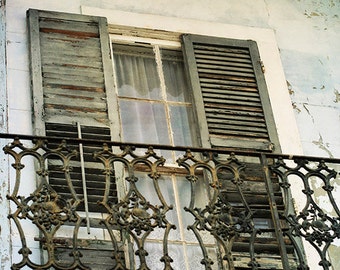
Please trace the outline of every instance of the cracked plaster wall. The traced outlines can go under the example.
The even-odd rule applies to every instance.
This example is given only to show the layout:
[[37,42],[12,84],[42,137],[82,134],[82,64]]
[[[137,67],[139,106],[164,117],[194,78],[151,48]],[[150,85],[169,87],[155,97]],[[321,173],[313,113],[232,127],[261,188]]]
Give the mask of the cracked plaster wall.
[[[9,23],[7,29],[7,50],[8,54],[17,56],[7,59],[8,89],[11,89],[9,117],[13,120],[9,124],[9,132],[24,133],[30,133],[31,127],[30,112],[31,108],[30,99],[27,92],[23,93],[19,90],[29,88],[29,77],[27,55],[27,47],[25,17],[25,13],[28,8],[33,8],[72,12],[79,13],[81,5],[91,6],[106,9],[115,9],[125,11],[201,20],[222,23],[274,29],[287,82],[287,90],[290,94],[299,130],[304,154],[340,158],[340,6],[340,0],[227,0],[166,0],[162,1],[146,0],[75,0],[71,1],[63,0],[58,1],[50,0],[11,0],[6,3],[6,16]],[[340,269],[339,247],[333,244],[332,251],[334,269]],[[315,188],[319,190],[319,202],[326,204],[320,184],[315,183]],[[13,126],[17,119],[23,125]],[[5,227],[1,224],[2,233]],[[335,189],[339,191],[339,184]],[[7,268],[2,265],[1,269]]]

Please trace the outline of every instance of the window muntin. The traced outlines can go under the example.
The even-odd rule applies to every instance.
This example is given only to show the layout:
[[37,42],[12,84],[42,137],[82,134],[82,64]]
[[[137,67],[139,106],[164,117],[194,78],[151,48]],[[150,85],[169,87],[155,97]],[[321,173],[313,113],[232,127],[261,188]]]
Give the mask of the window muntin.
[[[157,44],[130,45],[113,43],[112,46],[114,67],[120,111],[120,115],[122,132],[122,140],[127,142],[148,143],[169,145],[176,146],[192,146],[196,145],[192,124],[193,118],[192,104],[190,98],[188,82],[185,76],[184,64],[182,55],[180,50],[175,49],[163,48]],[[172,154],[172,162],[175,161],[175,154]]]

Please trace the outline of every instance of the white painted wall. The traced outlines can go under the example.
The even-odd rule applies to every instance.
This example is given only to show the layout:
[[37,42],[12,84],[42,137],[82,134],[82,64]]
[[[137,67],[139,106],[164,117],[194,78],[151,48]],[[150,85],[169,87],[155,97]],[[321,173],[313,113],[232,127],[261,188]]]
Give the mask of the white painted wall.
[[[0,269],[9,269],[11,264],[11,260],[10,231],[10,227],[9,220],[7,219],[9,204],[6,198],[8,187],[8,158],[4,155],[0,155]],[[0,4],[0,133],[8,133],[7,118],[7,100],[6,77],[6,40],[5,17],[5,8]],[[0,139],[1,146],[2,144],[3,146],[6,142]]]
[[[32,134],[30,81],[29,76],[26,19],[26,9],[32,8],[79,13],[106,13],[112,23],[142,24],[146,27],[192,32],[240,38],[249,36],[258,41],[261,55],[266,66],[266,82],[274,87],[270,87],[270,95],[284,152],[295,154],[303,152],[307,155],[313,155],[340,158],[340,0],[334,0],[213,0],[137,0],[9,0],[6,4],[6,33],[0,29],[0,57],[4,55],[4,38],[7,45],[7,69],[3,69],[6,63],[0,62],[0,76],[7,75],[7,81],[2,81],[0,85],[1,105],[4,112],[2,132]],[[1,269],[9,269],[5,254],[9,252],[8,235],[9,231],[6,221],[1,218],[1,237],[0,252],[2,257]],[[331,250],[334,269],[340,269],[339,246],[333,245]],[[150,14],[155,16],[141,15],[139,21],[130,13]],[[4,182],[1,197],[3,197],[9,183]],[[0,208],[0,216],[6,216],[7,210]],[[281,58],[283,68],[277,64],[277,58]],[[7,86],[8,110],[5,99]],[[117,15],[125,13],[126,17]],[[6,115],[8,119],[8,130],[7,128]],[[296,118],[297,128],[294,124]],[[0,18],[4,18],[2,12]],[[2,177],[0,181],[7,179]]]

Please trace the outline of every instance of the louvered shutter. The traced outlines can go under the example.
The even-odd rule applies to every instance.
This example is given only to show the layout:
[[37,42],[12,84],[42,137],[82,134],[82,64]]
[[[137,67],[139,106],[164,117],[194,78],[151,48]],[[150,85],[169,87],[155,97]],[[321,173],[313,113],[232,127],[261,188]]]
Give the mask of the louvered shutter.
[[[202,147],[227,147],[247,150],[272,151],[280,152],[280,148],[258,50],[256,42],[245,40],[239,40],[190,35],[183,35],[182,39],[187,71],[192,89],[202,143]],[[272,225],[272,218],[262,166],[257,159],[245,158],[244,169],[242,173],[242,186],[236,186],[229,175],[218,174],[219,180],[223,186],[220,196],[232,206],[231,212],[233,217],[237,218],[240,213],[248,212],[244,202],[245,200],[253,213],[251,217],[255,227],[267,232],[260,237],[256,236],[254,243],[254,249],[261,267],[281,269],[280,254],[279,249]],[[249,269],[249,252],[250,234],[245,233],[235,237],[231,250],[234,260],[234,264],[237,269]],[[273,175],[271,180],[273,184],[275,198],[278,208],[283,209],[283,200],[277,177]],[[291,249],[290,242],[287,240],[287,249]]]
[[[110,134],[110,127],[117,114],[114,107],[113,86],[113,73],[110,55],[110,47],[106,18],[34,10],[28,10],[28,17],[34,111],[35,130],[37,135],[78,138],[76,122],[80,123],[84,138],[109,140],[114,139],[115,134]],[[90,147],[84,145],[85,172],[86,176],[89,211],[98,212],[103,211],[96,201],[102,201],[105,185],[104,176],[102,172],[103,166],[92,158],[93,152],[100,150],[102,146]],[[63,196],[68,199],[71,195],[61,167],[52,165],[57,161],[51,157],[49,160],[50,184]],[[81,170],[81,164],[79,160],[71,165],[73,169],[71,173],[72,183],[80,198],[83,197]],[[117,201],[117,190],[112,176],[109,200]],[[84,210],[84,205],[80,205],[79,210]],[[77,145],[71,146],[77,149]]]
[[260,60],[256,42],[252,41],[217,38],[193,35],[183,35],[182,39],[187,69],[193,92],[198,118],[203,147],[231,147],[271,151],[279,148],[276,130]]
[[109,38],[107,28],[106,18],[33,10],[29,10],[28,13],[33,94],[36,133],[44,135],[44,122],[70,123],[77,122],[91,126],[109,126],[115,117],[113,112],[110,108],[114,103],[106,102],[113,99],[113,74],[110,56]]

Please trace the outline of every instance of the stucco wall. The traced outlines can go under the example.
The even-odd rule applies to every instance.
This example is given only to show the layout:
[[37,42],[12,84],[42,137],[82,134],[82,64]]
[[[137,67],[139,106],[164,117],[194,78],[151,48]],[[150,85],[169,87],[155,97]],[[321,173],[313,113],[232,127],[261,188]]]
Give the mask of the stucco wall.
[[[6,12],[7,30],[6,34],[7,46],[7,71],[7,75],[9,132],[13,133],[32,134],[30,87],[27,44],[26,9],[32,8],[80,13],[82,6],[166,16],[187,19],[201,20],[218,23],[273,29],[279,49],[287,84],[286,91],[290,94],[291,102],[299,131],[304,154],[331,157],[340,157],[340,4],[339,0],[225,0],[167,0],[163,1],[145,0],[45,0],[8,0],[6,4]],[[334,269],[340,269],[339,247],[333,245],[332,252]],[[2,269],[8,269],[8,263],[0,265]]]

